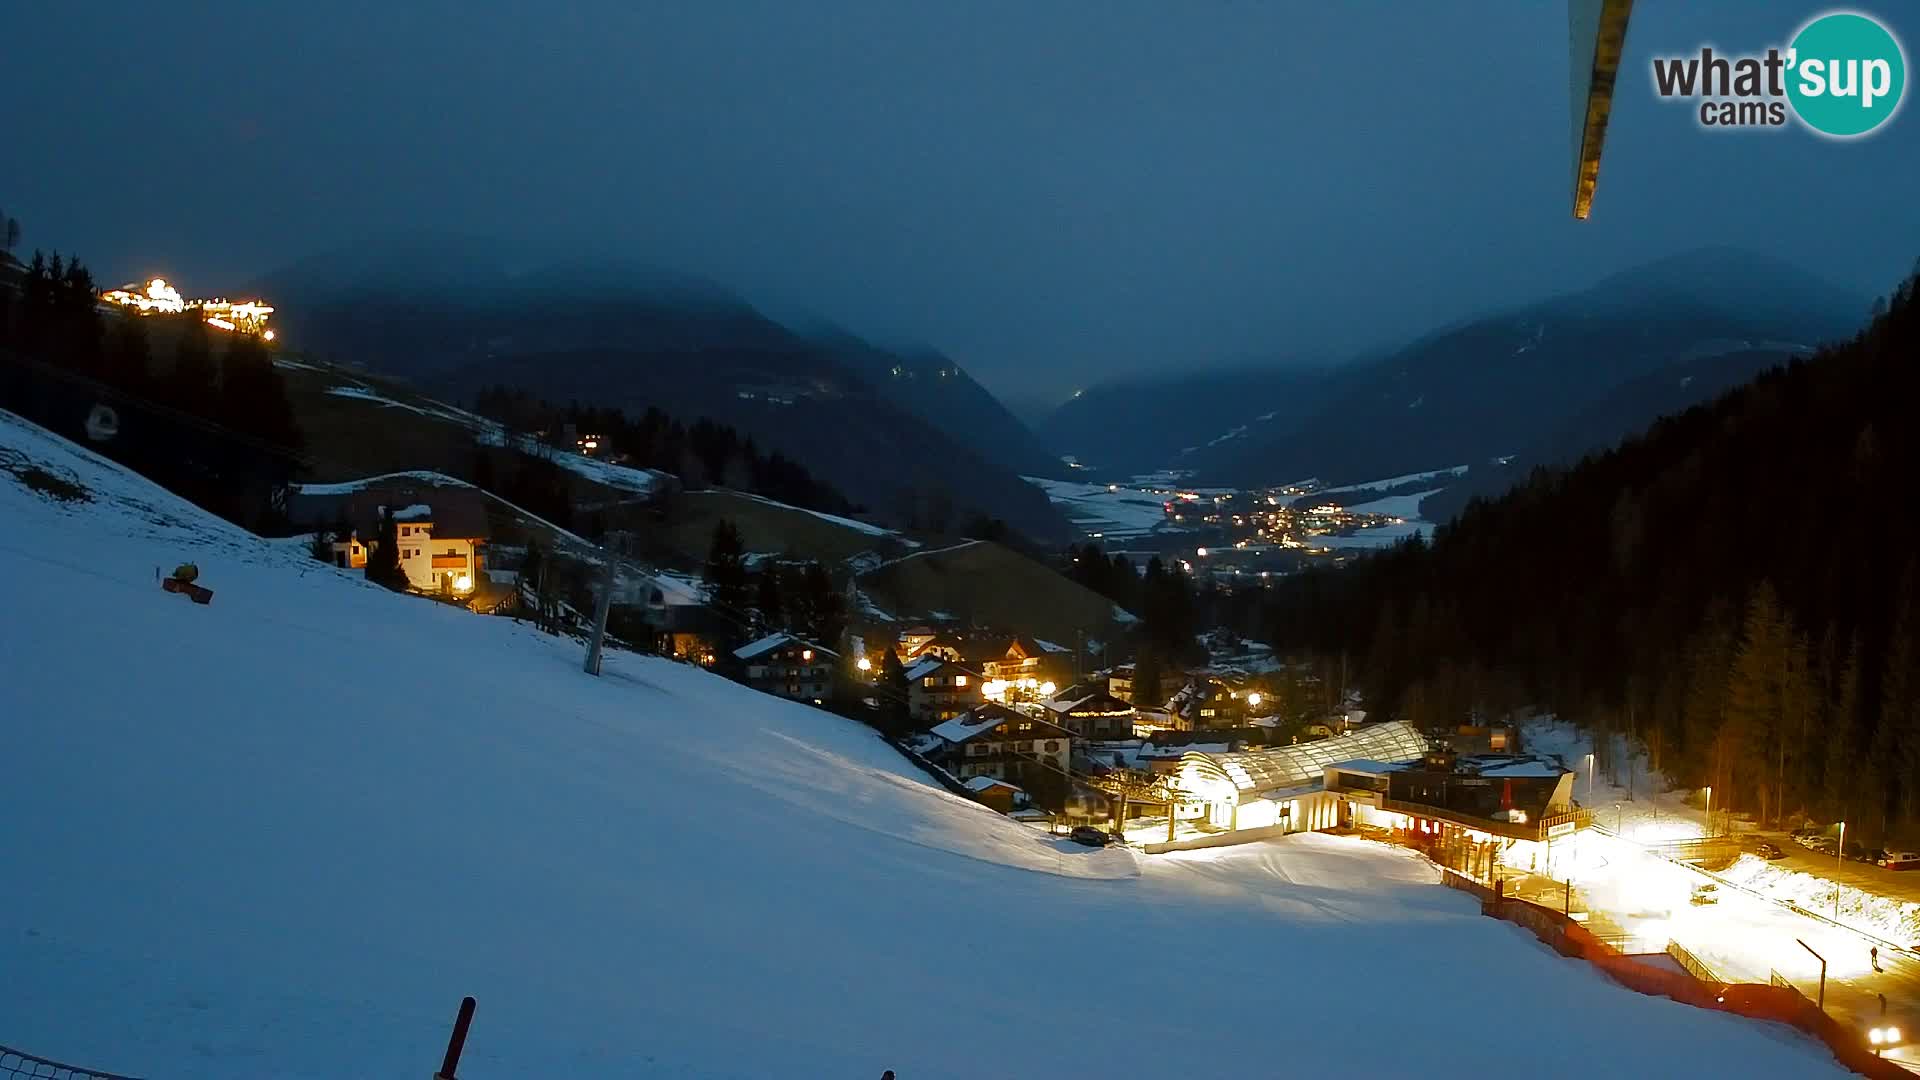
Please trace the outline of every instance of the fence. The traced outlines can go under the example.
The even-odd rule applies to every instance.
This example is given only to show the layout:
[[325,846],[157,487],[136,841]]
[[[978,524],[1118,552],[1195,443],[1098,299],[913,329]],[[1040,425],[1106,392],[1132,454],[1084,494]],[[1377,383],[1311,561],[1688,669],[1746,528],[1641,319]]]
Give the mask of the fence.
[[1483,912],[1491,914],[1490,908],[1497,900],[1497,893],[1485,884],[1461,872],[1436,864],[1436,868],[1440,870],[1443,883],[1449,887],[1472,894],[1482,902]]
[[1664,951],[1691,975],[1703,983],[1712,984],[1722,984],[1726,981],[1721,979],[1694,954],[1676,941],[1669,940]]
[[1667,949],[1688,973],[1667,972],[1632,960],[1559,912],[1511,897],[1487,905],[1487,914],[1525,927],[1565,956],[1588,961],[1618,983],[1643,994],[1662,996],[1698,1007],[1787,1024],[1825,1044],[1840,1064],[1873,1080],[1912,1080],[1905,1068],[1875,1055],[1856,1031],[1849,1028],[1825,1012],[1777,971],[1770,972],[1770,984],[1722,984],[1698,959],[1674,942]]
[[66,1064],[39,1057],[4,1046],[0,1046],[0,1080],[28,1080],[114,1080],[136,1080],[131,1077]]

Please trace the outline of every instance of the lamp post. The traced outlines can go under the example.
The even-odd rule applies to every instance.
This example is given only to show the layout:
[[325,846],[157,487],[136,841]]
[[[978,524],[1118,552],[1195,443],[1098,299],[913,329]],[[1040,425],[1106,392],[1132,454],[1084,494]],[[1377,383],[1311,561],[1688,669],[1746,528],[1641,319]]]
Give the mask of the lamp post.
[[1834,904],[1834,920],[1838,922],[1838,910],[1840,897],[1841,885],[1839,874],[1843,871],[1844,841],[1846,822],[1842,820],[1839,824],[1839,832],[1838,843],[1836,847],[1836,874]]
[[1589,777],[1588,790],[1590,804],[1592,800],[1594,787],[1595,754],[1591,752],[1586,756],[1588,767]]
[[1824,957],[1809,946],[1802,940],[1796,938],[1796,941],[1819,961],[1821,969],[1819,989],[1818,1006],[1824,1012],[1824,989],[1826,980],[1827,962]]
[[1705,796],[1706,824],[1706,834],[1710,837],[1713,833],[1713,826],[1711,818],[1711,805],[1712,787],[1709,785],[1704,788]]

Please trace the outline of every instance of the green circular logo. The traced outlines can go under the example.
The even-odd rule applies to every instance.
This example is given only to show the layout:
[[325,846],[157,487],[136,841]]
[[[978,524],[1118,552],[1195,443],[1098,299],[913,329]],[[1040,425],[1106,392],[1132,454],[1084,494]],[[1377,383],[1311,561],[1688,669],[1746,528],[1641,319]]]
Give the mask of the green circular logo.
[[1857,137],[1877,128],[1896,113],[1904,91],[1905,63],[1899,41],[1875,19],[1855,13],[1843,12],[1820,16],[1805,26],[1792,41],[1789,54],[1788,98],[1800,119],[1815,131],[1834,137]]

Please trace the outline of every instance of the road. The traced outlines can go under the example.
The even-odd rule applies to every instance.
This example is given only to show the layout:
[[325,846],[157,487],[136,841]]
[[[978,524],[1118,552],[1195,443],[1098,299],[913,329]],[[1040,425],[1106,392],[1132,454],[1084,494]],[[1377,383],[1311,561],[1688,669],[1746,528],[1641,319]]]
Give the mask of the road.
[[[1807,946],[1826,958],[1825,1005],[1831,1014],[1863,1031],[1890,1022],[1900,1027],[1908,1042],[1887,1056],[1920,1073],[1920,955],[1880,946],[1880,970],[1873,969],[1868,950],[1875,942],[1858,933],[1727,884],[1715,884],[1713,904],[1692,904],[1696,889],[1714,880],[1695,868],[1668,861],[1627,840],[1590,829],[1573,840],[1574,854],[1567,864],[1575,881],[1574,911],[1588,910],[1588,926],[1603,936],[1625,935],[1640,949],[1658,950],[1670,939],[1688,948],[1725,981],[1767,983],[1777,973],[1813,1000],[1820,996],[1821,965]],[[1521,895],[1556,908],[1565,906],[1565,883],[1544,882],[1535,875],[1517,883]],[[1879,995],[1886,996],[1887,1013],[1881,1018]]]

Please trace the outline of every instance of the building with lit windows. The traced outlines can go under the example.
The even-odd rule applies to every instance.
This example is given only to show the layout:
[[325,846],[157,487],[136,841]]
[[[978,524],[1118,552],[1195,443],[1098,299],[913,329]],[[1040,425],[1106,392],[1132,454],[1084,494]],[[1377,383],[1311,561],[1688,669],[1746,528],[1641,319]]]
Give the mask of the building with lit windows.
[[775,633],[736,649],[732,655],[741,667],[742,678],[750,686],[765,693],[798,701],[821,703],[832,693],[834,670],[840,660],[837,653],[785,633]]
[[947,721],[968,711],[985,700],[983,689],[984,681],[978,673],[958,663],[936,656],[929,656],[915,662],[905,670],[909,715],[916,722],[923,725]]
[[1135,736],[1135,711],[1131,705],[1104,691],[1094,690],[1084,684],[1078,688],[1071,688],[1059,697],[1042,703],[1052,720],[1082,738],[1105,739],[1128,739]]
[[1074,681],[1074,651],[1056,644],[1027,636],[1015,636],[1003,651],[982,663],[982,674],[1001,691],[999,696],[1011,700],[1034,700],[1052,695],[1054,687],[1064,686]]
[[483,496],[473,488],[395,482],[390,484],[297,485],[289,495],[285,510],[293,523],[330,532],[333,561],[341,568],[364,569],[378,539],[382,512],[393,515],[400,564],[413,590],[464,598],[489,591],[483,587],[484,551],[489,533]]
[[1037,779],[1040,769],[1064,776],[1072,758],[1073,733],[1043,718],[991,703],[984,703],[934,727],[930,734],[939,740],[929,757],[964,782],[977,776],[1021,782]]

